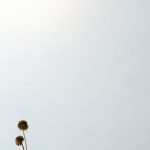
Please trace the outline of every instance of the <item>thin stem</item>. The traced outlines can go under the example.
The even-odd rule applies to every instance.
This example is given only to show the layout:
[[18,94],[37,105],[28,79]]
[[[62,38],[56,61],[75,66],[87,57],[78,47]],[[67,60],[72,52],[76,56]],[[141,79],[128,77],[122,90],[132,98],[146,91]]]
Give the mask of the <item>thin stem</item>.
[[26,150],[27,150],[27,143],[25,133],[23,129],[23,135],[24,137]]
[[22,145],[21,143],[23,150],[25,150],[24,147],[23,143]]

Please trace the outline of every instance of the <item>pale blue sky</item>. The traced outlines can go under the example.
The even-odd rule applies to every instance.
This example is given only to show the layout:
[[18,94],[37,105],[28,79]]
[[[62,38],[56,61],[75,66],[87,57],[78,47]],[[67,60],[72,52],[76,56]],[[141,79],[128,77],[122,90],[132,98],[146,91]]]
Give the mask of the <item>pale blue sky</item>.
[[14,138],[20,133],[16,127],[17,122],[21,119],[28,120],[30,127],[27,134],[29,142],[29,150],[150,150],[150,122],[149,118],[150,110],[150,37],[150,1],[146,0],[40,0],[1,0],[0,3],[0,116],[1,120],[0,129],[0,149],[7,150],[15,150],[20,149],[14,143]]

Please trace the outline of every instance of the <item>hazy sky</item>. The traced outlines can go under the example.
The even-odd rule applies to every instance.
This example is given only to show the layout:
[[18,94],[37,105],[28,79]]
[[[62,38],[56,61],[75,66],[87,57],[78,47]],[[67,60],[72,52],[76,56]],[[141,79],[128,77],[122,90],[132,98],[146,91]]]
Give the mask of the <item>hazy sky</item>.
[[18,150],[22,147],[17,147],[14,142],[15,137],[20,133],[16,127],[17,122],[22,119],[28,120],[30,127],[27,134],[29,147],[29,150],[150,150],[150,45],[150,0],[45,0],[1,0],[0,3],[0,116],[1,120],[0,127],[0,150]]

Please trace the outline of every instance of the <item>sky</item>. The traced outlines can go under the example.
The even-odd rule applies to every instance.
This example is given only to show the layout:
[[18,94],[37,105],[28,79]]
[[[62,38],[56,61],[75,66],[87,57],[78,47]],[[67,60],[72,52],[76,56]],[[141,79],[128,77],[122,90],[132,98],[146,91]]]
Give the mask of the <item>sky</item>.
[[28,150],[131,150],[150,150],[150,121],[149,117],[150,113],[150,58],[150,21],[149,17],[150,11],[150,1],[146,0],[52,0],[1,0],[0,3],[0,116],[1,120],[0,127],[0,149],[7,150],[16,150],[22,148],[15,146],[14,138],[22,133],[17,128],[18,121],[23,119],[28,121],[29,129],[27,132]]

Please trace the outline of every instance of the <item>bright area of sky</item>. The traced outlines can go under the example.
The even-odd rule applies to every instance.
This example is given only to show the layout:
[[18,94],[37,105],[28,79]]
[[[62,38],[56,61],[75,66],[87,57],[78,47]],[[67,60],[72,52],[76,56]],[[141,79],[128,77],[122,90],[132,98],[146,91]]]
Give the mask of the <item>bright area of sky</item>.
[[16,127],[17,122],[22,119],[28,120],[30,127],[27,134],[28,140],[29,150],[150,150],[150,144],[150,85],[150,21],[149,17],[150,11],[150,1],[146,0],[44,0],[2,0],[0,3],[0,116],[1,120],[0,127],[0,150],[15,150],[19,149],[14,142],[14,138],[20,133]]

